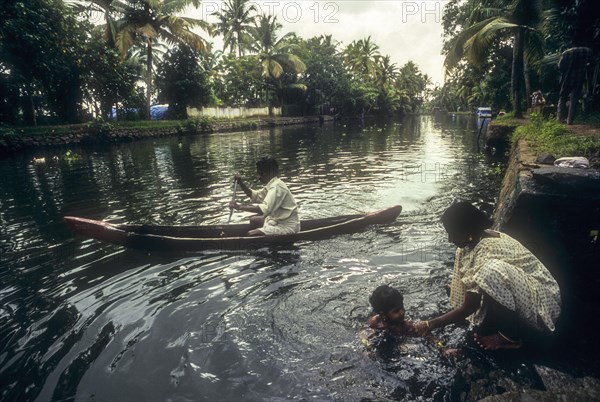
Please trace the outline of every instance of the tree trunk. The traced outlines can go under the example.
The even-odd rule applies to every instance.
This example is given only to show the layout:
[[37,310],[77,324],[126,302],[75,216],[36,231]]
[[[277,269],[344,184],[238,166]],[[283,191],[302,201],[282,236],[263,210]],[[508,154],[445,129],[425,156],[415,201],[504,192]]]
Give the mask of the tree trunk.
[[150,110],[151,106],[152,86],[152,44],[149,38],[147,46],[147,64],[146,87],[147,85],[146,92],[146,103],[145,118],[149,120],[151,117]]
[[81,106],[82,102],[82,96],[79,75],[77,72],[72,72],[64,85],[65,87],[64,104],[66,121],[70,124],[75,124],[81,122],[82,110]]
[[523,28],[519,27],[514,37],[511,81],[512,99],[514,114],[517,119],[523,117],[522,102],[522,83],[524,75],[523,38]]
[[112,31],[110,15],[109,9],[107,8],[105,12],[105,22],[106,26],[105,31],[105,39],[107,42],[107,46],[111,49],[116,49],[116,46]]
[[530,77],[529,63],[527,61],[525,57],[523,61],[524,63],[524,75],[525,93],[526,103],[528,108],[532,106],[531,103],[531,96],[532,92],[531,88]]
[[26,125],[37,126],[37,121],[35,108],[34,101],[33,87],[30,82],[27,86],[27,91],[26,93],[27,101],[24,105],[23,110],[24,108],[24,121]]
[[273,107],[271,101],[270,103],[269,94],[269,87],[268,82],[265,86],[265,101],[267,105],[268,109],[268,113],[269,117],[272,117],[273,115]]

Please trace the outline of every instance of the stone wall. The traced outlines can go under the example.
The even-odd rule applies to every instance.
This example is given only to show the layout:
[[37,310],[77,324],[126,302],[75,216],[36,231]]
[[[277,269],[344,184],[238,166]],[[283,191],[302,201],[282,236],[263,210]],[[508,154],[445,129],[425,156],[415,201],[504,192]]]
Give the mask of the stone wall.
[[594,169],[558,168],[551,165],[536,162],[537,154],[528,142],[518,141],[512,149],[506,174],[503,181],[494,215],[495,228],[511,235],[528,247],[549,269],[560,284],[563,303],[563,309],[557,329],[560,336],[569,346],[578,345],[600,356],[600,345],[588,342],[598,336],[595,324],[590,324],[600,313],[600,299],[596,296],[600,283],[600,240],[597,236],[600,225],[600,172]]
[[86,131],[82,130],[59,134],[13,136],[0,138],[0,154],[12,153],[23,150],[44,147],[79,145],[85,144],[89,145],[101,143],[113,143],[128,142],[141,139],[165,137],[177,134],[176,128],[166,128],[164,129],[150,129],[146,130],[126,129],[115,129],[101,139],[90,137]]
[[494,120],[490,122],[485,132],[485,143],[487,148],[494,148],[497,150],[503,150],[510,146],[510,140],[513,133],[517,127],[525,123],[525,120],[513,119],[511,120]]
[[537,162],[537,154],[531,144],[521,140],[516,143],[511,152],[507,169],[500,191],[498,202],[493,216],[496,228],[515,235],[530,245],[549,266],[558,269],[564,264],[581,263],[583,258],[593,252],[600,252],[600,241],[594,241],[593,233],[600,229],[600,172],[594,169],[559,168],[552,165]]

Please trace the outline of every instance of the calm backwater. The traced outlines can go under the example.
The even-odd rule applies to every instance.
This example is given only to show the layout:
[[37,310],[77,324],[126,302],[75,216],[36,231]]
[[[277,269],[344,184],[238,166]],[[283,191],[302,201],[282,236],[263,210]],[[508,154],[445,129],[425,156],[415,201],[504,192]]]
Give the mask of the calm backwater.
[[[94,150],[72,149],[80,158],[51,160],[67,150],[22,154],[0,160],[0,367],[2,400],[268,400],[453,399],[461,389],[456,377],[461,363],[444,359],[434,345],[419,339],[408,340],[396,354],[368,357],[357,335],[369,314],[368,295],[378,284],[390,283],[404,291],[408,316],[422,319],[449,309],[444,288],[449,279],[454,252],[439,221],[440,214],[456,198],[468,199],[491,213],[501,178],[497,164],[477,150],[475,118],[460,117],[418,117],[397,121],[337,124],[320,127],[297,127],[136,142]],[[237,170],[256,186],[254,162],[266,153],[279,158],[283,176],[298,200],[302,217],[313,218],[372,211],[400,203],[405,209],[395,223],[321,241],[296,243],[293,247],[169,255],[136,251],[72,236],[61,219],[66,214],[123,223],[216,224],[227,221],[232,176]],[[460,343],[465,330],[450,328],[439,334],[448,345]],[[46,156],[46,164],[33,164],[32,156]],[[248,215],[235,213],[231,222],[243,221]]]

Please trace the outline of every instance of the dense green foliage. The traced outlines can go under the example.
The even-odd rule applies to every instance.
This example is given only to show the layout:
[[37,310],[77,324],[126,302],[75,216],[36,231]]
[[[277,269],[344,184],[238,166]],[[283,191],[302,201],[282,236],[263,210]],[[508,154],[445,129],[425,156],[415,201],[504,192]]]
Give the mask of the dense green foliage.
[[135,83],[138,78],[139,70],[134,63],[122,60],[114,50],[107,47],[105,41],[89,22],[78,19],[74,10],[66,6],[60,0],[21,0],[14,2],[4,2],[0,7],[0,12],[3,16],[0,23],[0,105],[0,121],[11,124],[24,123],[29,125],[57,123],[73,123],[85,119],[85,112],[108,116],[112,106],[119,102],[135,102]]
[[[597,6],[593,0],[450,0],[445,8],[443,17],[444,39],[443,53],[446,57],[446,65],[448,78],[443,86],[435,88],[431,94],[430,108],[450,111],[471,110],[478,106],[491,106],[495,109],[512,110],[517,118],[527,106],[532,92],[539,89],[543,92],[548,104],[557,104],[559,84],[559,74],[557,65],[561,52],[573,46],[588,46],[598,55],[600,48],[600,15],[595,11]],[[584,111],[600,111],[600,66],[597,59],[590,72],[582,101]]]
[[82,72],[82,89],[84,93],[84,100],[92,111],[98,116],[109,119],[112,114],[112,107],[119,103],[125,110],[143,106],[143,98],[136,89],[136,82],[141,74],[141,65],[133,60],[123,61],[115,49],[107,48],[98,31],[93,29],[87,51],[81,54]]
[[61,1],[51,0],[23,0],[14,2],[2,2],[0,6],[0,81],[3,96],[0,112],[3,121],[14,123],[17,119],[18,112],[22,111],[24,121],[29,124],[36,124],[37,109],[49,110],[57,120],[65,122],[75,122],[80,112],[82,99],[80,86],[81,72],[79,58],[86,44],[85,24],[76,20],[73,14],[69,13]]
[[[0,123],[12,125],[63,124],[112,118],[116,109],[118,118],[137,119],[142,115],[148,118],[151,101],[169,102],[171,116],[185,118],[187,106],[206,105],[281,107],[287,115],[312,115],[326,113],[354,115],[373,114],[418,113],[421,109],[429,80],[412,61],[398,68],[388,56],[380,54],[379,48],[369,37],[357,40],[344,47],[330,37],[301,38],[294,34],[281,32],[282,27],[274,15],[258,15],[250,0],[227,0],[216,15],[218,22],[214,25],[184,15],[201,4],[199,0],[16,0],[0,4]],[[204,37],[217,33],[224,38],[224,51],[213,51]]]
[[199,107],[207,105],[212,101],[212,89],[208,79],[208,75],[201,67],[199,61],[199,57],[196,51],[184,45],[180,45],[168,51],[159,67],[156,81],[159,92],[158,101],[169,104],[169,118],[178,119],[187,118],[187,106]]

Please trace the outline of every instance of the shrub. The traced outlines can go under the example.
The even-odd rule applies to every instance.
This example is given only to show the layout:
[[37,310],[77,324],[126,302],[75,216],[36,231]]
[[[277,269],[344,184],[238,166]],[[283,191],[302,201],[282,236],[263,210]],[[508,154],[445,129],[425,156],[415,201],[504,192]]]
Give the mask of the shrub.
[[198,119],[198,124],[201,131],[202,132],[209,132],[213,131],[212,124],[212,119],[207,116],[203,116]]
[[176,126],[176,130],[178,135],[193,135],[206,132],[212,132],[212,118],[205,116],[201,116],[203,117],[190,118],[181,123]]
[[3,137],[8,137],[15,136],[18,134],[16,129],[13,128],[9,126],[7,126],[0,124],[0,138]]
[[112,124],[106,121],[102,118],[99,118],[87,124],[87,131],[82,138],[82,143],[105,143],[110,142],[111,138],[110,137],[112,132],[114,128]]

